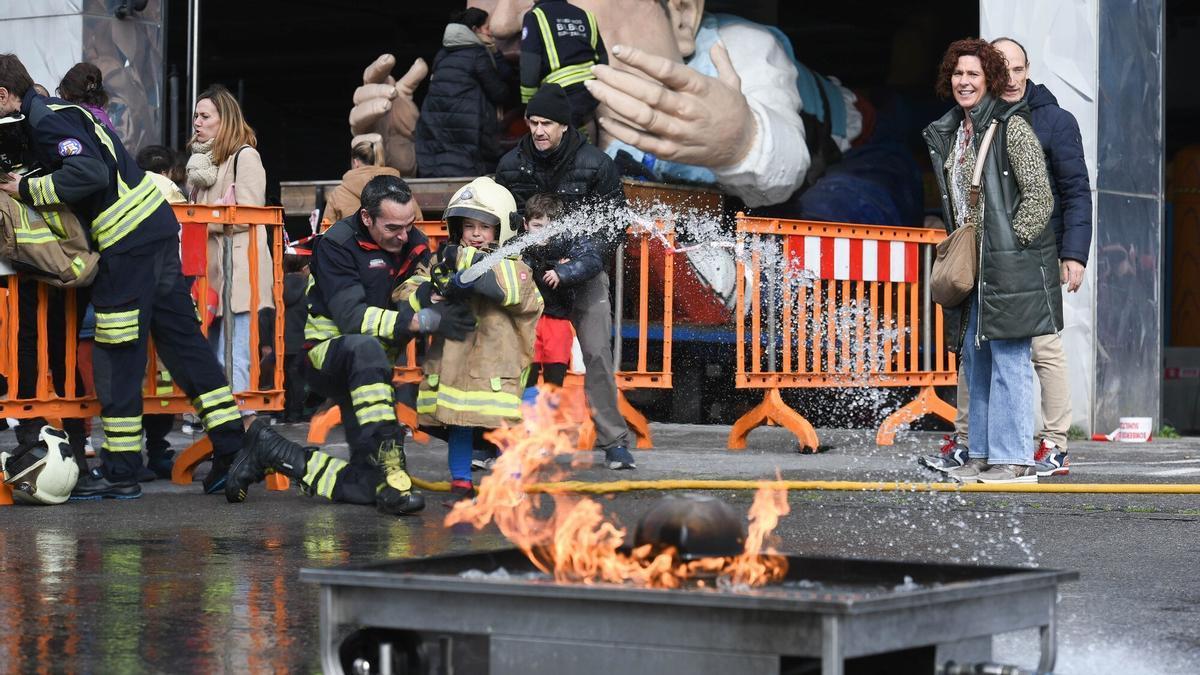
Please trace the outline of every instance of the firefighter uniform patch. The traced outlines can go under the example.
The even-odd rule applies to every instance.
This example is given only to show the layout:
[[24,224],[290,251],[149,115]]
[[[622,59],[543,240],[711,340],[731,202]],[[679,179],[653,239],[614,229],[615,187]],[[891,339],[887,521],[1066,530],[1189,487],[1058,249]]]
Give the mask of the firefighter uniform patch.
[[382,259],[375,258],[370,260],[368,264],[369,269],[374,269],[386,267],[387,263]]
[[66,138],[59,142],[57,148],[58,154],[62,157],[67,157],[80,154],[83,149],[82,143],[78,140],[74,138]]

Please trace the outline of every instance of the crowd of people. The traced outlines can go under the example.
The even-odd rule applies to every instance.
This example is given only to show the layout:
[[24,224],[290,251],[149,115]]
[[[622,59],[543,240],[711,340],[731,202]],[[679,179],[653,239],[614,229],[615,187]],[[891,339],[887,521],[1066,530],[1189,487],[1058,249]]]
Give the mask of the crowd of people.
[[[422,428],[446,440],[453,500],[474,496],[473,469],[488,469],[497,449],[484,438],[487,430],[518,421],[539,384],[562,386],[576,337],[585,365],[585,392],[607,468],[636,469],[629,431],[617,406],[608,272],[620,235],[616,226],[543,235],[552,224],[586,209],[614,210],[624,199],[616,163],[596,146],[592,70],[609,58],[592,14],[560,0],[540,2],[527,15],[519,81],[495,51],[485,11],[469,8],[448,24],[415,134],[419,175],[479,176],[456,192],[444,212],[450,237],[436,248],[414,224],[423,214],[398,171],[383,165],[383,138],[370,134],[354,139],[349,169],[325,206],[328,227],[305,248],[288,246],[282,308],[273,308],[270,247],[263,227],[209,225],[205,298],[180,270],[177,223],[167,203],[264,205],[267,176],[254,133],[234,95],[217,84],[198,95],[185,159],[164,146],[144,147],[131,157],[104,116],[105,92],[98,68],[82,62],[65,74],[54,98],[37,88],[16,55],[0,55],[0,113],[17,119],[25,130],[27,163],[5,167],[4,197],[33,212],[67,207],[86,230],[100,259],[94,281],[78,289],[78,322],[53,322],[42,337],[23,318],[36,310],[36,283],[21,278],[20,360],[35,365],[38,341],[51,343],[53,384],[61,396],[68,378],[101,402],[99,465],[89,467],[88,420],[65,420],[64,451],[79,474],[72,491],[53,499],[137,498],[141,481],[170,476],[174,456],[165,437],[176,421],[169,415],[143,414],[142,396],[148,338],[155,338],[158,391],[184,390],[214,448],[203,490],[240,503],[269,470],[294,478],[304,491],[337,502],[373,505],[386,514],[415,514],[425,503],[407,472],[404,426],[397,421],[393,369],[409,341],[419,340],[422,377],[412,403]],[[959,421],[940,453],[920,462],[959,481],[1027,482],[1068,472],[1065,429],[1070,417],[1063,350],[1061,285],[1078,290],[1091,241],[1091,204],[1078,126],[1045,88],[1028,80],[1028,54],[1014,39],[955,41],[944,56],[936,87],[957,105],[924,130],[948,231],[973,226],[978,261],[972,290],[960,304],[944,307],[947,343],[960,353]],[[285,370],[285,422],[302,421],[310,394],[340,407],[350,459],[292,442],[234,400],[234,393],[252,389],[250,360],[264,357]],[[277,310],[285,313],[285,354],[262,353],[251,341],[251,321]],[[527,131],[507,153],[498,146],[498,106],[511,104],[519,91]],[[18,453],[48,453],[43,419],[21,421]],[[64,325],[79,326],[77,373],[66,373]],[[1034,434],[1032,361],[1042,385],[1043,429]],[[36,388],[36,367],[25,368],[10,395],[29,399]],[[491,255],[498,246],[523,237],[529,241],[510,256]],[[52,315],[64,316],[63,293],[51,288]],[[232,248],[231,270],[222,269],[224,248]]]

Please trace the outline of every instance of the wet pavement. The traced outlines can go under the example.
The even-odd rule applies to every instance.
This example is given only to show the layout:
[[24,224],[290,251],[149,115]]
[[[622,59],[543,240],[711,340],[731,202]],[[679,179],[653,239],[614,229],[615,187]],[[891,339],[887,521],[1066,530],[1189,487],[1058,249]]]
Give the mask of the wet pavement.
[[[86,502],[46,508],[0,507],[0,662],[6,672],[319,672],[316,588],[297,580],[298,569],[505,546],[498,533],[444,528],[440,495],[431,495],[425,514],[403,519],[382,517],[369,508],[331,504],[292,493],[268,493],[258,486],[242,506],[200,494],[198,484],[183,488],[160,481],[146,485],[146,497],[130,502]],[[1029,565],[1080,570],[1082,580],[1062,588],[1059,673],[1193,673],[1200,662],[1200,592],[1195,563],[1200,555],[1200,495],[1058,495],[793,492],[791,510],[779,527],[780,549],[811,555]],[[870,432],[829,432],[822,437],[835,449],[818,457],[797,455],[785,434],[774,428],[755,432],[745,453],[723,450],[725,427],[653,426],[659,450],[637,453],[640,470],[631,475],[595,468],[581,472],[584,479],[718,477],[772,477],[777,467],[786,479],[927,480],[933,475],[916,467],[911,458],[918,449],[935,447],[938,435],[907,433],[891,448],[875,447]],[[1073,474],[1057,482],[1196,482],[1200,471],[1200,438],[1138,446],[1084,443],[1072,449]],[[1033,631],[997,638],[996,660],[1032,667],[1038,658]],[[633,492],[602,498],[605,508],[630,525],[661,493]],[[410,444],[411,465],[420,477],[444,478],[445,448],[435,441],[427,446]],[[750,492],[721,493],[743,512],[750,504]],[[288,426],[287,433],[299,439],[305,429]],[[0,447],[11,444],[11,432],[3,433]],[[177,448],[187,438],[174,433]]]

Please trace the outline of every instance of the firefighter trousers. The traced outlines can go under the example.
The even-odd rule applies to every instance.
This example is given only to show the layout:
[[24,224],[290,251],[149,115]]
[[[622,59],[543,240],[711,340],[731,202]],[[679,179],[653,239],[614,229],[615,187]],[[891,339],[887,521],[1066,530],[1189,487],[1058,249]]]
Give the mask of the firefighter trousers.
[[360,504],[374,504],[377,492],[384,483],[385,473],[377,454],[383,444],[394,442],[402,447],[405,434],[395,415],[395,396],[392,381],[392,362],[380,341],[372,336],[353,334],[335,337],[317,344],[308,351],[303,366],[309,388],[338,404],[350,454],[349,462],[317,452],[309,462],[309,473],[315,476],[320,473],[322,480],[308,481],[314,492],[333,501]]
[[157,354],[180,388],[188,395],[203,422],[213,446],[214,458],[231,458],[241,448],[242,426],[238,409],[223,372],[201,332],[197,312],[181,272],[177,239],[166,239],[120,253],[102,255],[92,297],[96,315],[94,371],[96,393],[101,403],[101,420],[105,437],[102,452],[106,472],[114,479],[136,476],[142,464],[142,386],[146,374],[148,338],[153,335]]

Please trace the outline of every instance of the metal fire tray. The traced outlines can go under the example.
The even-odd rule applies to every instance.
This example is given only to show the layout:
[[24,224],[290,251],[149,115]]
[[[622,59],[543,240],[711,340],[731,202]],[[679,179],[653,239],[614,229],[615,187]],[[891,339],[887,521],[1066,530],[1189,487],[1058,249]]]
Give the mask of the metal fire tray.
[[[1058,583],[1079,579],[1074,571],[789,556],[789,572],[783,584],[753,590],[723,591],[709,589],[659,590],[609,584],[560,584],[530,577],[534,568],[518,549],[504,550],[302,571],[300,579],[320,585],[322,663],[326,673],[343,673],[339,649],[347,636],[366,628],[398,637],[397,645],[425,644],[417,673],[486,672],[492,675],[559,673],[614,675],[678,673],[804,673],[840,674],[846,672],[933,672],[938,663],[990,661],[992,635],[1036,626],[1041,630],[1041,672],[1052,671],[1055,659],[1055,615]],[[506,578],[488,574],[502,568],[510,574]]]

